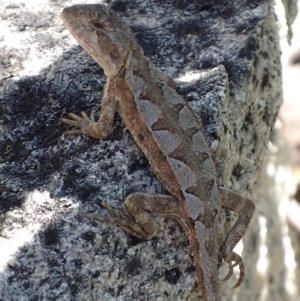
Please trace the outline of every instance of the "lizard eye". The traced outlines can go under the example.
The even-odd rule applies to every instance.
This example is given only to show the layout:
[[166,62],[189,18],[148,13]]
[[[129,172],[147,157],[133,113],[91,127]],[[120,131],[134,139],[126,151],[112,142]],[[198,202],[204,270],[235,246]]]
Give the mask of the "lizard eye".
[[104,24],[98,21],[92,21],[92,25],[98,29],[103,29],[104,28]]
[[107,22],[104,20],[98,21],[100,20],[91,20],[91,25],[96,29],[106,31],[113,31],[114,29],[114,27],[108,22]]

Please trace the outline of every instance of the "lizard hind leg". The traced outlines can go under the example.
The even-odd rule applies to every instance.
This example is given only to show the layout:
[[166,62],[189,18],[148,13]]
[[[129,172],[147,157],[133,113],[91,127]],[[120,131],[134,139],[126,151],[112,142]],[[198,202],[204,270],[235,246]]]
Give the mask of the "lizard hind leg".
[[[237,282],[231,289],[233,289],[240,286],[244,278],[244,266],[242,258],[236,253],[232,251],[225,257],[224,256],[224,261],[228,264],[228,268],[229,270],[227,275],[222,279],[220,280],[224,281],[229,280],[233,274],[233,269],[235,266],[239,266],[239,269],[240,273],[239,278]],[[235,262],[234,264],[231,262]]]
[[244,266],[242,258],[236,253],[232,251],[235,246],[238,242],[243,236],[250,222],[255,210],[255,205],[251,200],[244,197],[230,190],[223,188],[219,188],[220,193],[222,202],[222,207],[235,212],[238,213],[239,217],[235,224],[227,235],[221,247],[221,254],[225,261],[228,265],[229,271],[227,275],[223,280],[228,280],[232,276],[233,272],[233,267],[238,265],[240,270],[240,275],[237,283],[233,288],[239,287],[243,280],[244,276]]
[[126,214],[120,214],[117,212],[104,202],[101,203],[104,208],[114,216],[110,217],[104,217],[88,214],[80,214],[84,217],[93,220],[101,222],[111,223],[115,224],[121,228],[127,233],[144,240],[151,240],[157,233],[157,225],[150,212],[156,213],[164,215],[178,216],[181,211],[179,201],[175,197],[166,195],[155,195],[139,192],[130,194],[126,199],[124,205],[124,210]]
[[106,223],[114,224],[118,226],[124,230],[125,232],[138,238],[143,239],[147,236],[147,232],[145,232],[143,228],[138,225],[132,218],[125,215],[120,214],[115,210],[112,208],[107,204],[103,202],[101,202],[101,204],[106,210],[112,214],[112,217],[103,217],[91,214],[80,214],[82,217],[99,222]]

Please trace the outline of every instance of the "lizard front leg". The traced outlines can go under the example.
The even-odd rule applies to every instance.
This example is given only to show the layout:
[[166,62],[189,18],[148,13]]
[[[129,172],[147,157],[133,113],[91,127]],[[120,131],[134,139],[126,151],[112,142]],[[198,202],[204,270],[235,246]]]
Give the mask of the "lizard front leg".
[[[229,269],[227,276],[222,280],[228,280],[232,276],[233,272],[233,267],[239,265],[240,272],[240,276],[237,283],[233,288],[239,287],[243,280],[244,276],[244,267],[242,258],[236,253],[232,251],[235,246],[238,242],[243,236],[248,226],[255,211],[255,206],[253,202],[249,199],[245,198],[238,194],[230,190],[223,188],[219,188],[222,204],[222,208],[230,210],[240,214],[238,219],[230,231],[227,235],[222,245],[220,250],[222,258],[227,262]],[[232,262],[236,262],[233,265]]]
[[115,86],[115,79],[108,78],[104,88],[101,111],[99,121],[95,122],[93,114],[91,115],[91,119],[89,119],[85,112],[82,112],[82,117],[79,116],[73,113],[69,113],[68,116],[74,120],[62,118],[61,117],[59,121],[63,123],[78,128],[73,130],[71,130],[64,133],[68,135],[79,134],[84,134],[93,138],[102,139],[108,136],[112,132],[113,121],[116,109],[116,105],[117,101],[114,96]]

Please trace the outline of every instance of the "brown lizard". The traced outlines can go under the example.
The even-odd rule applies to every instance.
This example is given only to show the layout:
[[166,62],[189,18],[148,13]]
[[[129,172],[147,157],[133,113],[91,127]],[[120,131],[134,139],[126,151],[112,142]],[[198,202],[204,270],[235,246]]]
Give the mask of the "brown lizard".
[[[239,265],[240,275],[235,287],[240,286],[244,276],[244,265],[241,257],[232,250],[245,232],[255,211],[255,207],[252,201],[234,192],[217,185],[216,172],[214,164],[201,122],[183,99],[176,92],[176,84],[172,79],[154,67],[144,55],[131,30],[113,11],[102,5],[76,5],[63,9],[62,18],[66,26],[80,44],[104,70],[107,80],[102,101],[102,107],[99,121],[95,123],[93,115],[90,120],[83,111],[81,117],[71,112],[68,116],[72,119],[60,118],[61,122],[77,128],[66,133],[70,134],[84,134],[97,139],[102,139],[111,133],[115,111],[119,114],[135,140],[149,161],[158,178],[171,195],[153,195],[140,192],[131,194],[125,199],[124,209],[127,215],[120,215],[103,202],[103,206],[115,217],[101,217],[83,213],[84,217],[102,222],[116,223],[127,232],[139,238],[149,240],[157,234],[157,226],[149,212],[175,217],[185,230],[191,245],[196,271],[204,301],[220,301],[220,286],[218,274],[219,265],[223,259],[227,262],[229,269],[228,275],[223,279],[228,280],[233,272],[233,267]],[[223,207],[239,214],[239,218],[224,240],[220,243],[218,237],[219,216]]]

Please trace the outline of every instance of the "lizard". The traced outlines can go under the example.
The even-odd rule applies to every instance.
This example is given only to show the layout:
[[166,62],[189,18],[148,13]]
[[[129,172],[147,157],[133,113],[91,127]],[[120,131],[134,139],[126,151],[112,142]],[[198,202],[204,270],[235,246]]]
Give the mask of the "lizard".
[[[174,80],[156,68],[146,57],[128,25],[122,20],[108,7],[98,4],[66,6],[62,13],[63,22],[78,42],[104,70],[107,80],[104,88],[100,116],[96,123],[93,112],[90,119],[85,112],[81,112],[82,117],[73,113],[68,114],[69,118],[60,118],[60,122],[75,127],[65,134],[83,134],[96,139],[105,139],[112,131],[114,115],[118,113],[139,147],[145,155],[158,178],[170,195],[149,194],[141,192],[132,193],[125,199],[124,206],[125,214],[120,214],[103,201],[102,204],[112,216],[102,217],[86,213],[80,215],[89,219],[116,224],[126,232],[141,239],[150,240],[158,233],[157,225],[152,216],[153,213],[176,219],[186,232],[190,243],[198,281],[204,301],[220,301],[220,280],[218,276],[218,269],[223,259],[228,265],[228,275],[222,280],[227,280],[233,275],[233,267],[239,266],[240,276],[234,288],[242,283],[244,276],[244,267],[242,258],[232,250],[244,234],[255,211],[255,205],[250,199],[226,188],[218,186],[214,160],[201,122],[187,103],[176,91],[176,84]],[[221,243],[218,235],[218,227],[220,223],[220,215],[222,208],[236,212],[239,218]]]

